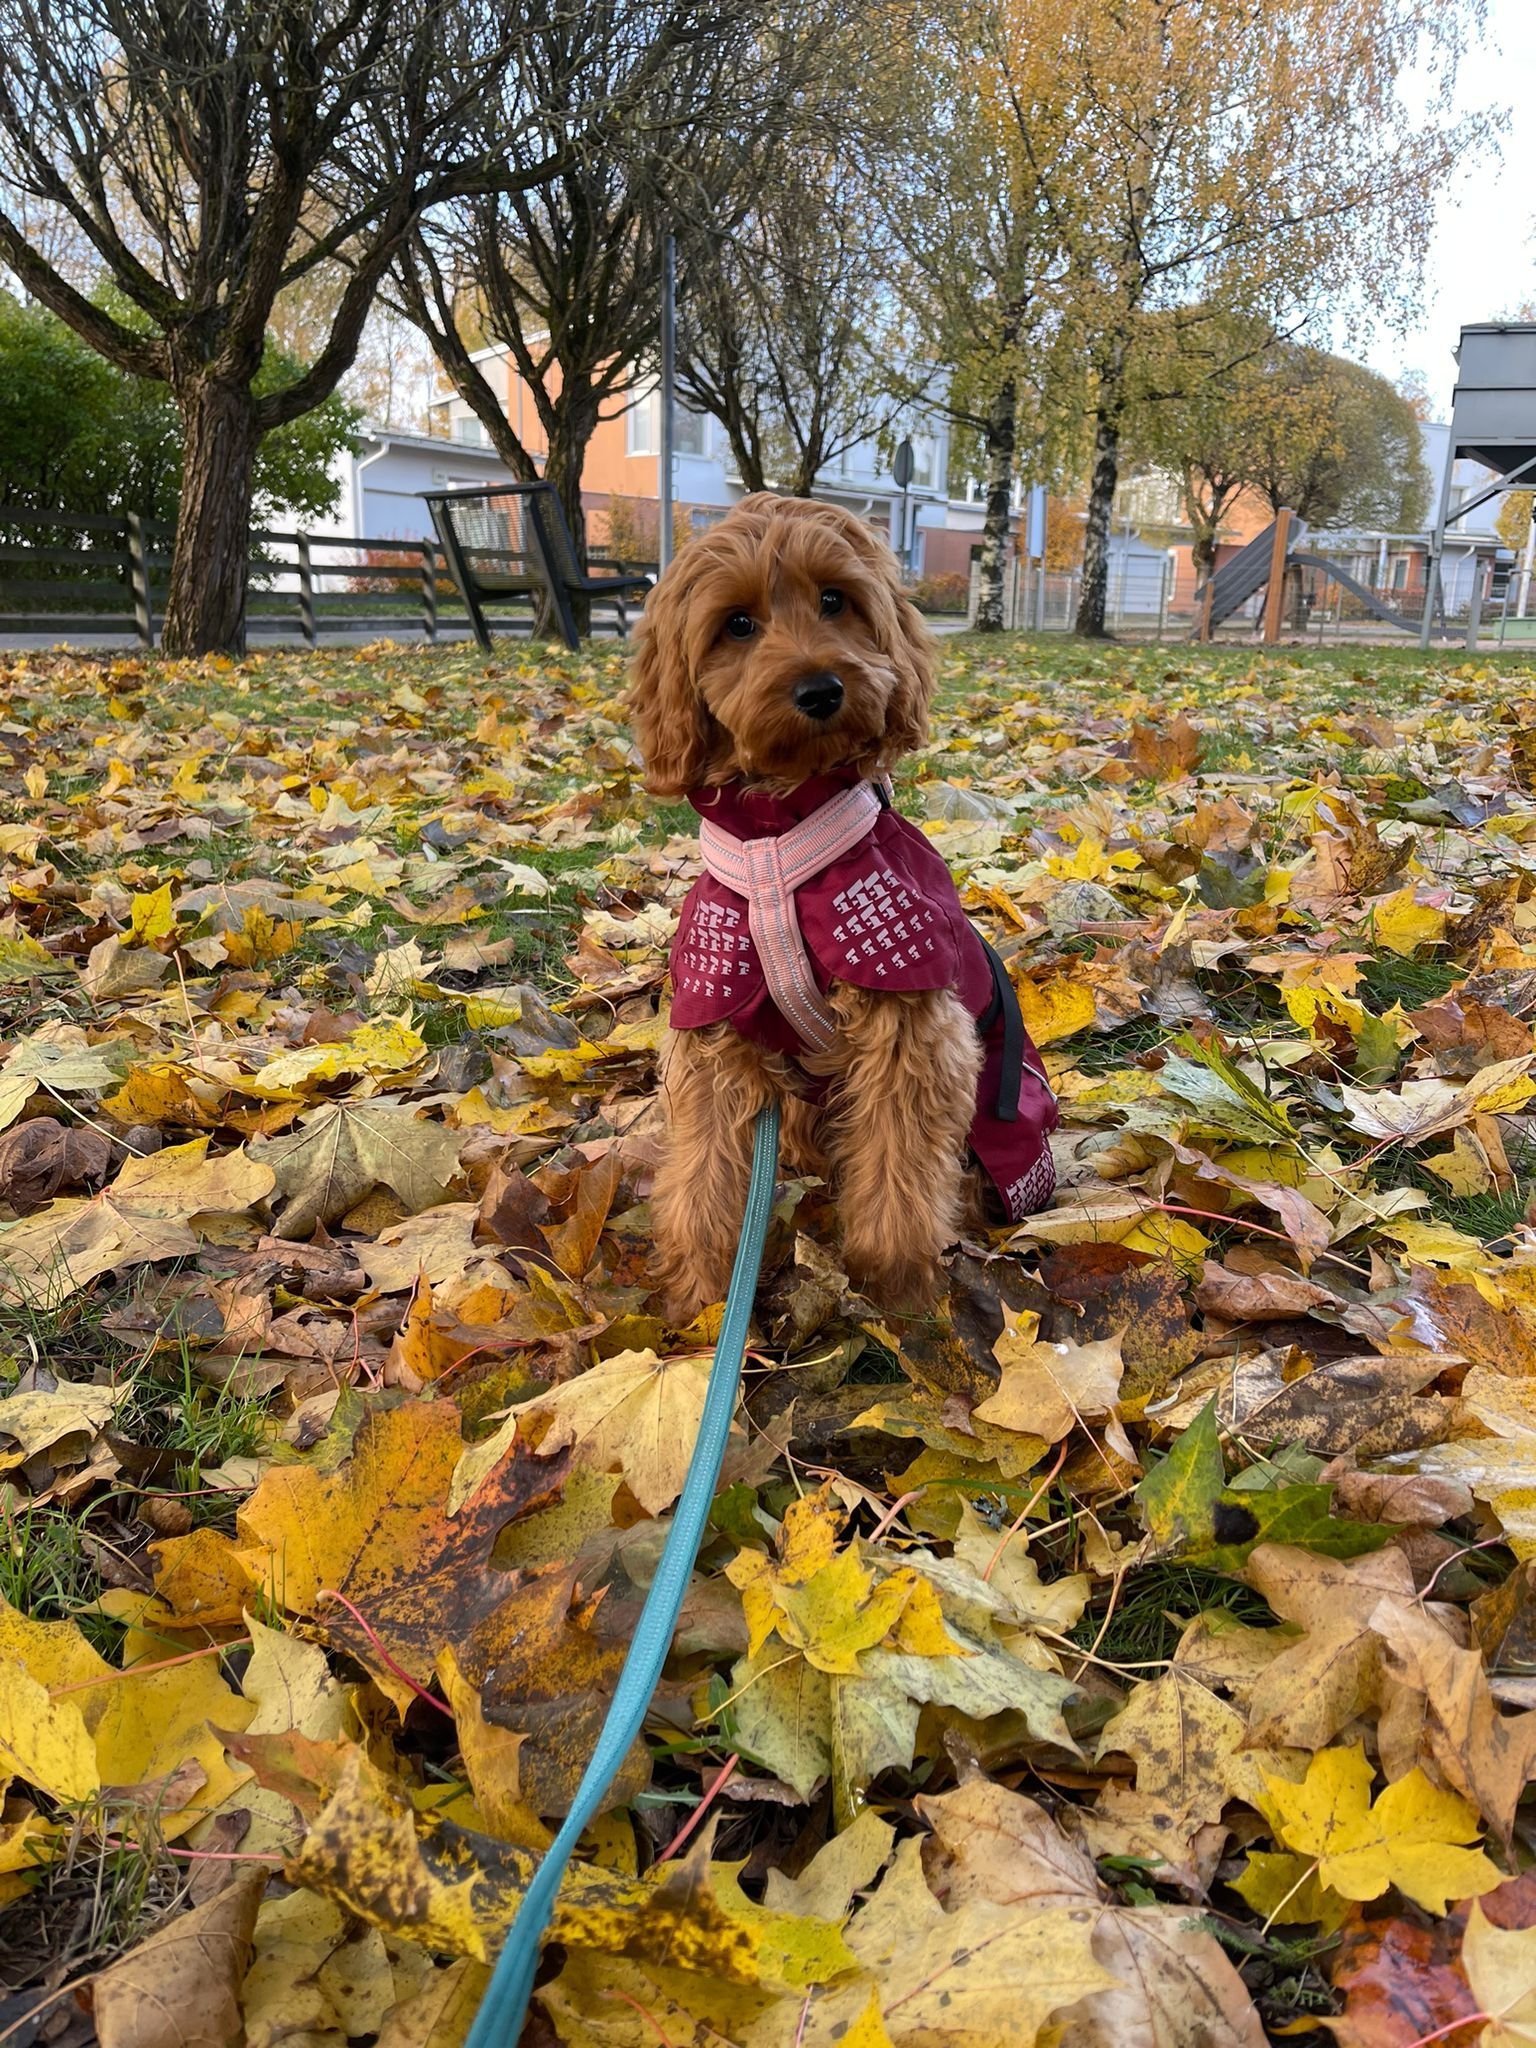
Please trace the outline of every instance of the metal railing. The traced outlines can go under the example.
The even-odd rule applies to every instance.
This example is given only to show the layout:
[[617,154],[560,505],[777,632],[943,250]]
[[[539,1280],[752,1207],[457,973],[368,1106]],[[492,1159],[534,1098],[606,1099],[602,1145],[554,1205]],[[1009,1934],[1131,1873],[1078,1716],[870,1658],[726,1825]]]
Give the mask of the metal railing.
[[[1424,589],[1403,590],[1376,578],[1360,579],[1356,554],[1340,552],[1335,576],[1326,557],[1327,535],[1311,537],[1305,566],[1299,564],[1284,598],[1281,641],[1320,644],[1401,644],[1422,617]],[[1106,626],[1116,637],[1131,641],[1172,641],[1190,638],[1200,623],[1202,593],[1174,587],[1170,566],[1158,589],[1156,562],[1144,557],[1122,557],[1111,563],[1106,600]],[[1496,579],[1489,595],[1474,604],[1473,593],[1481,585],[1466,574],[1452,581],[1437,644],[1508,645],[1511,649],[1536,643],[1536,620],[1518,614],[1518,578]],[[1017,631],[1070,632],[1074,626],[1082,584],[1078,572],[1056,572],[1010,560],[1005,569],[1004,626]],[[1212,632],[1213,641],[1251,642],[1261,630],[1266,592],[1262,586],[1245,597]],[[968,623],[974,623],[978,578],[973,563]],[[1388,607],[1403,623],[1385,622],[1373,607]]]

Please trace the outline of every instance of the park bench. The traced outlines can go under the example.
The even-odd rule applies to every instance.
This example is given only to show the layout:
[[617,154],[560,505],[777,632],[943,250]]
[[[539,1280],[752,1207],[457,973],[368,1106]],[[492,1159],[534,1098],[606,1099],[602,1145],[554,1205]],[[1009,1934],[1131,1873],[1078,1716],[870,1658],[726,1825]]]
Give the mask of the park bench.
[[614,603],[619,633],[628,630],[627,598],[642,597],[652,587],[652,575],[596,556],[582,570],[560,500],[551,484],[542,481],[424,493],[451,574],[461,593],[479,644],[489,652],[492,642],[485,609],[489,606],[527,604],[535,609],[546,592],[566,646],[576,650],[580,643],[573,600],[578,597]]

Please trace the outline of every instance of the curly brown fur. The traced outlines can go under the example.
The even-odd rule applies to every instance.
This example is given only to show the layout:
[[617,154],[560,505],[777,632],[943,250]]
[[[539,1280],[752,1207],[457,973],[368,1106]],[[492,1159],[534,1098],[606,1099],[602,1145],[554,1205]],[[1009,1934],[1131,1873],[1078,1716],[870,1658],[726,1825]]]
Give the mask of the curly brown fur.
[[930,1299],[938,1282],[940,1254],[960,1235],[966,1219],[962,1166],[982,1061],[972,1017],[950,989],[889,996],[838,983],[828,999],[841,1028],[829,1053],[805,1060],[808,1071],[828,1072],[833,1080],[822,1122],[838,1204],[844,1254],[850,1278],[874,1299],[892,1304]]
[[[895,558],[872,530],[840,507],[759,493],[742,500],[719,525],[692,539],[649,597],[637,642],[629,704],[650,790],[669,797],[737,780],[783,791],[837,767],[877,776],[925,741],[933,683],[933,642],[901,588]],[[744,1204],[754,1116],[771,1097],[784,1105],[786,1154],[811,1171],[825,1164],[837,1195],[849,1273],[890,1306],[931,1296],[941,1255],[965,1223],[964,1158],[980,1060],[971,1018],[952,991],[887,996],[835,982],[828,999],[841,1027],[832,1049],[799,1065],[830,1082],[824,1105],[806,1102],[793,1064],[720,1027],[670,1036],[663,1069],[668,1145],[652,1199],[657,1271],[674,1315],[685,1316],[724,1294]],[[827,672],[841,680],[844,698],[834,717],[814,719],[795,706],[796,684]],[[729,635],[725,621],[737,613],[751,618],[751,637]]]

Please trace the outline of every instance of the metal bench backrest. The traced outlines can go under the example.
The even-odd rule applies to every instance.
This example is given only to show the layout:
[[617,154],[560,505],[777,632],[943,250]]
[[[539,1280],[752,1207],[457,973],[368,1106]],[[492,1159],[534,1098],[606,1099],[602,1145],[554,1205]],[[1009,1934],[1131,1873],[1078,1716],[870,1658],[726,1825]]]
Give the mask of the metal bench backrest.
[[542,485],[509,485],[471,493],[434,494],[431,500],[435,517],[451,531],[460,558],[480,589],[489,596],[510,584],[521,590],[541,588],[545,580],[541,536],[530,500],[543,489]]
[[537,495],[530,498],[529,508],[538,530],[546,561],[554,577],[565,586],[580,587],[584,575],[560,499],[552,484],[544,483],[537,487]]
[[546,592],[566,645],[575,650],[580,644],[572,601],[573,593],[614,597],[623,629],[623,596],[649,587],[649,578],[633,574],[592,576],[583,569],[560,501],[551,483],[540,480],[423,494],[482,647],[490,648],[490,636],[481,604]]
[[543,500],[553,495],[551,487],[541,481],[424,493],[450,569],[460,588],[479,644],[489,652],[492,643],[483,603],[548,594],[568,645],[577,646],[568,600],[551,562],[539,511]]

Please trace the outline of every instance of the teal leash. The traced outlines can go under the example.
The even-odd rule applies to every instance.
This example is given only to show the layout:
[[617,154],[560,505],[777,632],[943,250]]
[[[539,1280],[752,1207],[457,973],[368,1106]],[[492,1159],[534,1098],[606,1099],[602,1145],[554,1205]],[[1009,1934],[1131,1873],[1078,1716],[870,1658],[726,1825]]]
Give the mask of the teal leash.
[[603,1799],[642,1727],[666,1659],[715,1494],[739,1388],[748,1329],[775,1191],[780,1121],[776,1103],[758,1113],[746,1207],[695,1449],[664,1549],[649,1590],[602,1731],[563,1824],[538,1867],[503,1946],[467,2039],[466,2048],[514,2048],[523,2028],[542,1945],[568,1859],[589,1822],[602,1810]]

